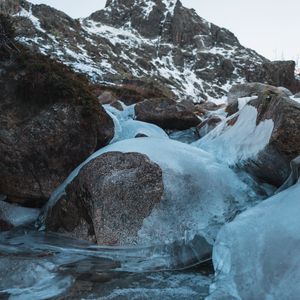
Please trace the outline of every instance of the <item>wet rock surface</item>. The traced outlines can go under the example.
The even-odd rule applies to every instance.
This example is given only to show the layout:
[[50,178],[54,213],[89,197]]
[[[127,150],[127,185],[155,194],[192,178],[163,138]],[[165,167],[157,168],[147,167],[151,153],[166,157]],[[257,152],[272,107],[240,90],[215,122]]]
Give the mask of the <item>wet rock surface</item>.
[[132,245],[137,237],[137,233],[142,226],[144,219],[149,216],[153,208],[160,202],[164,188],[162,180],[162,172],[159,166],[152,162],[144,155],[136,153],[129,153],[112,152],[102,155],[88,163],[80,172],[73,182],[67,188],[66,194],[61,198],[49,212],[46,218],[46,230],[61,232],[73,237],[90,240],[101,245]]

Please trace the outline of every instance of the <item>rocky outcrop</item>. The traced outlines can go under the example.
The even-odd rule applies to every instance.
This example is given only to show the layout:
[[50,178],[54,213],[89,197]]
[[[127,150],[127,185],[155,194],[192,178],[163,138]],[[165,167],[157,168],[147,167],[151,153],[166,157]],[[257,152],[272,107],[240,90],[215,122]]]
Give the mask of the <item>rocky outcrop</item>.
[[117,100],[121,100],[125,105],[131,105],[142,101],[146,99],[155,98],[165,98],[176,99],[175,95],[167,86],[157,83],[159,82],[148,80],[139,80],[124,80],[123,84],[117,85],[96,85],[93,92],[99,99],[100,103],[105,104],[111,103]]
[[[184,7],[179,0],[151,0],[147,1],[131,0],[120,0],[108,1],[104,9],[96,12],[87,18],[79,20],[74,20],[65,14],[45,5],[32,5],[24,0],[20,6],[19,1],[13,0],[5,0],[0,3],[7,11],[15,16],[18,36],[21,42],[66,64],[78,71],[86,74],[95,82],[122,84],[135,79],[142,80],[148,78],[155,82],[172,90],[179,100],[191,95],[196,102],[209,96],[218,97],[225,95],[229,86],[239,82],[256,71],[267,60],[253,51],[242,46],[232,32],[208,22],[197,15],[195,11]],[[150,97],[163,97],[158,95]]]
[[1,113],[0,122],[1,126],[0,137],[0,194],[7,195],[8,201],[31,206],[42,206],[49,197],[54,188],[58,186],[74,168],[96,150],[105,145],[111,140],[114,134],[113,122],[92,94],[88,82],[84,78],[76,74],[68,68],[41,55],[33,53],[18,45],[18,51],[14,51],[5,56],[6,50],[1,49],[4,59],[0,61],[0,109]]
[[279,91],[276,93],[272,90],[263,94],[258,97],[259,98],[248,103],[258,109],[257,124],[268,119],[272,119],[274,123],[274,129],[269,143],[265,149],[258,154],[257,158],[253,161],[248,162],[247,169],[263,181],[278,186],[282,185],[289,175],[290,171],[290,162],[300,155],[300,141],[299,137],[300,133],[300,104],[290,99]]
[[283,87],[287,88],[294,93],[295,93],[300,91],[300,81],[296,79],[295,74],[296,63],[293,61],[274,61],[272,62],[266,62],[259,66],[257,68],[256,72],[252,72],[248,77],[247,75],[247,80],[253,82],[260,82],[264,83],[278,87]]
[[193,103],[189,101],[176,102],[176,101],[169,99],[150,99],[139,103],[135,107],[135,115],[137,120],[141,121],[155,124],[164,129],[173,129],[182,130],[197,126],[201,123],[201,121],[194,112],[195,108]]
[[228,97],[227,99],[228,105],[226,108],[226,112],[227,112],[229,116],[232,115],[238,111],[239,105],[239,98],[243,98],[248,97],[250,102],[250,98],[254,96],[266,95],[270,93],[280,94],[283,96],[289,97],[293,94],[287,89],[283,87],[276,87],[269,85],[256,82],[254,83],[250,83],[235,85],[229,90]]
[[95,242],[101,245],[128,245],[133,244],[137,237],[137,233],[143,224],[143,220],[150,215],[152,210],[160,201],[162,197],[164,188],[162,178],[162,172],[159,166],[149,160],[147,156],[137,153],[129,153],[111,152],[102,155],[96,158],[83,167],[78,176],[69,185],[66,190],[66,194],[62,196],[46,216],[46,226],[47,230],[65,233],[66,235]]

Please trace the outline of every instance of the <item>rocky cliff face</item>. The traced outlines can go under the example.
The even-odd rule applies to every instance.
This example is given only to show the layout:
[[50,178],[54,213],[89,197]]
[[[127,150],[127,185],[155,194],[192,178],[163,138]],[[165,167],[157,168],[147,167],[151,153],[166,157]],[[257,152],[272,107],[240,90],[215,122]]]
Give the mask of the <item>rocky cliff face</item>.
[[159,83],[169,86],[178,98],[191,96],[195,101],[212,97],[220,97],[226,94],[229,88],[234,84],[244,82],[247,78],[256,79],[254,75],[268,61],[254,51],[243,47],[231,32],[206,21],[197,15],[195,11],[184,7],[179,0],[108,0],[105,8],[84,19],[76,20],[59,11],[44,5],[33,5],[25,1],[13,0],[5,0],[0,3],[0,9],[15,16],[20,41],[70,66],[76,70],[86,74],[96,82],[109,83],[121,83],[127,80],[140,79],[155,80]]

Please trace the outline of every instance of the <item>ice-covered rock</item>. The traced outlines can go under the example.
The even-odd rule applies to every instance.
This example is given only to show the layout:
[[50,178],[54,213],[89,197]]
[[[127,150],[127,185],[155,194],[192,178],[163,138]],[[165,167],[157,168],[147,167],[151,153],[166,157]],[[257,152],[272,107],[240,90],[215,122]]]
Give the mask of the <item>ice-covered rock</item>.
[[61,196],[67,186],[78,174],[83,166],[93,159],[105,153],[114,151],[125,152],[137,152],[147,155],[150,160],[158,164],[163,171],[164,195],[160,203],[144,221],[143,225],[138,234],[139,238],[138,244],[164,244],[184,239],[192,240],[195,235],[200,234],[212,243],[220,226],[234,215],[236,210],[247,205],[254,195],[252,189],[246,186],[230,168],[216,162],[212,155],[204,151],[191,146],[167,139],[141,138],[137,139],[125,140],[108,146],[93,154],[89,159],[79,166],[53,194],[45,210],[46,214]]
[[27,225],[34,222],[38,217],[40,212],[38,209],[34,209],[22,207],[15,205],[2,201],[0,201],[0,231],[10,229],[13,227],[21,226],[23,225]]
[[243,163],[250,159],[255,159],[260,151],[262,151],[269,143],[274,127],[274,122],[270,119],[264,121],[259,124],[257,122],[258,112],[256,108],[249,105],[246,105],[238,115],[234,115],[220,123],[215,129],[198,141],[193,144],[215,155],[218,160],[226,163],[232,166]]
[[263,182],[279,187],[283,184],[289,175],[290,167],[290,162],[300,154],[299,133],[300,135],[300,107],[299,103],[291,99],[280,89],[272,87],[271,89],[266,89],[256,97],[252,99],[239,98],[239,103],[242,109],[224,121],[204,138],[194,144],[200,147],[215,154],[218,159],[226,162],[231,165],[238,165],[249,172]]
[[300,181],[297,184],[265,201],[243,213],[232,222],[224,226],[218,235],[213,252],[213,259],[217,277],[215,282],[211,287],[211,293],[210,300],[222,299],[298,299],[300,292],[299,282],[300,278],[300,259],[299,255],[300,239],[300,221],[299,217],[300,207]]

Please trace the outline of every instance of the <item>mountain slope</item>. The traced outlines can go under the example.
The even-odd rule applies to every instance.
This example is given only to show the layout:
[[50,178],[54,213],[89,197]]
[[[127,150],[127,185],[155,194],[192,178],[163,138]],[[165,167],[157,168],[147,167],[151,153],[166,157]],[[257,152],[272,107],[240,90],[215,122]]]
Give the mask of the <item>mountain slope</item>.
[[0,9],[14,15],[16,21],[20,41],[72,67],[77,71],[87,74],[93,81],[110,84],[138,78],[157,81],[168,85],[179,98],[191,96],[195,101],[212,97],[216,98],[224,96],[233,84],[245,82],[247,78],[253,77],[258,67],[269,62],[254,51],[243,47],[231,32],[206,21],[197,15],[195,11],[184,7],[179,0],[150,0],[146,2],[139,0],[108,0],[105,8],[84,19],[75,20],[63,13],[45,5],[33,5],[25,1],[13,0],[3,0],[0,5]]

